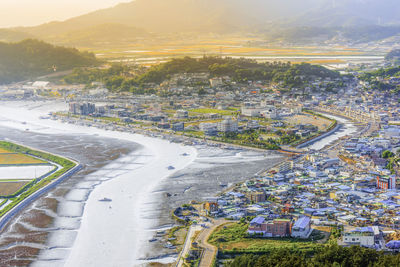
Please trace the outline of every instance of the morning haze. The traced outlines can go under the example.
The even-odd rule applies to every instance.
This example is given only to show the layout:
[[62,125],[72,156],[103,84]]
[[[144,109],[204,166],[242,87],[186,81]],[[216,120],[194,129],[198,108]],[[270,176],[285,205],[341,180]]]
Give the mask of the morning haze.
[[29,0],[2,0],[0,4],[0,27],[33,26],[52,21],[59,20],[57,21],[63,20],[90,12],[98,9],[110,7],[119,3],[126,2],[128,0],[87,0],[83,1],[75,0],[37,0],[33,1]]

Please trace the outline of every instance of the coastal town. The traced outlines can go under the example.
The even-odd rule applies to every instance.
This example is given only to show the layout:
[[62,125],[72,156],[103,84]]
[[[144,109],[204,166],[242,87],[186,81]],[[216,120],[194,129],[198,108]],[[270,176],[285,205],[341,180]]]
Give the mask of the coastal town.
[[[206,266],[209,261],[222,263],[239,252],[254,251],[253,243],[261,246],[276,242],[281,246],[296,243],[311,248],[330,242],[345,246],[360,246],[382,251],[397,251],[400,247],[399,235],[400,219],[399,165],[400,157],[400,104],[397,98],[386,91],[372,90],[375,81],[396,88],[400,83],[396,77],[386,76],[366,79],[364,72],[347,70],[338,78],[307,78],[307,83],[300,88],[285,89],[282,83],[266,84],[261,81],[250,81],[238,84],[228,76],[210,78],[207,73],[184,73],[175,75],[154,90],[168,92],[168,97],[156,94],[139,96],[121,93],[112,93],[101,83],[92,83],[88,91],[83,85],[75,86],[58,85],[40,81],[3,87],[3,94],[11,101],[21,99],[40,102],[51,99],[63,99],[68,102],[68,110],[51,112],[41,119],[109,130],[136,133],[165,138],[173,142],[189,145],[201,144],[229,149],[275,150],[285,154],[284,162],[254,175],[228,188],[226,184],[220,184],[222,194],[204,199],[194,199],[192,203],[187,203],[173,212],[178,225],[166,233],[161,232],[148,242],[163,242],[167,250],[180,251],[177,266]],[[350,125],[354,130],[319,148],[313,148],[312,144],[341,131],[345,131]],[[237,240],[224,237],[234,232],[242,238]],[[368,74],[385,65],[370,65]],[[176,235],[186,233],[186,240]]]
[[153,267],[400,267],[400,6],[396,0],[170,0],[24,1],[2,0],[0,6],[0,266],[103,267],[126,266]]

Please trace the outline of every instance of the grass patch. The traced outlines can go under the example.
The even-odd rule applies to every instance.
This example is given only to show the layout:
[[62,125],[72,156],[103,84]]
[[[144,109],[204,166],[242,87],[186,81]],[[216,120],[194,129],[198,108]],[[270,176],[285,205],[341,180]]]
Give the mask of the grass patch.
[[223,110],[208,108],[202,108],[198,109],[194,109],[188,111],[191,113],[204,114],[214,114],[212,113],[223,115],[232,115],[236,113],[236,111],[228,110]]
[[219,227],[213,232],[209,239],[209,243],[210,243],[216,246],[223,252],[269,252],[279,248],[286,248],[290,250],[296,250],[313,251],[322,245],[320,244],[305,240],[290,238],[258,238],[248,237],[247,234],[248,224],[236,223],[230,223]]

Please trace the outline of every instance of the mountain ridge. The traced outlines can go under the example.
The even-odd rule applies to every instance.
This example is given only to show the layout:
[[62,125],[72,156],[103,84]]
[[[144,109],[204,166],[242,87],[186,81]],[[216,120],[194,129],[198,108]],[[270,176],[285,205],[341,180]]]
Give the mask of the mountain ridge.
[[394,0],[336,0],[242,0],[138,0],[127,3],[123,3],[113,7],[96,11],[61,22],[51,22],[34,27],[16,28],[11,30],[46,40],[52,40],[60,36],[64,36],[90,29],[98,28],[102,25],[121,25],[121,27],[132,27],[138,29],[135,33],[132,29],[131,38],[151,32],[157,34],[182,32],[205,33],[220,33],[270,31],[277,29],[284,29],[300,27],[339,28],[353,28],[371,26],[379,26],[384,27],[396,25],[400,25],[400,6]]

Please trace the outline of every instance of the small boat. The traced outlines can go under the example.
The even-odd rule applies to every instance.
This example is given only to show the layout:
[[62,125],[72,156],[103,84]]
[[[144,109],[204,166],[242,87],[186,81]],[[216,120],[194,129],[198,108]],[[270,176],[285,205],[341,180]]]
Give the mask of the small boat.
[[104,198],[97,201],[104,202],[110,202],[113,200],[105,197]]
[[167,169],[170,170],[174,170],[176,168],[172,166],[168,166]]
[[166,248],[170,249],[174,249],[177,247],[173,245],[169,242],[166,242],[168,243],[163,246]]
[[189,156],[189,154],[187,153],[183,153],[182,156]]
[[159,240],[155,238],[154,238],[152,239],[151,239],[147,242],[151,242],[149,243],[154,242]]

